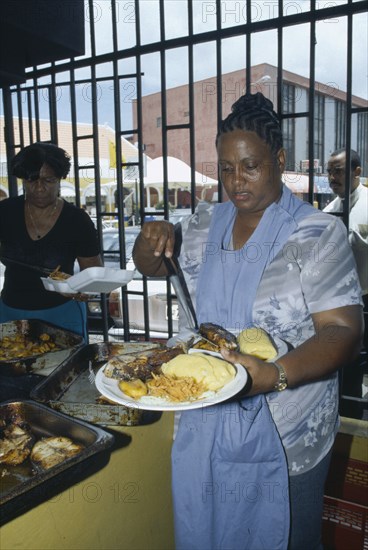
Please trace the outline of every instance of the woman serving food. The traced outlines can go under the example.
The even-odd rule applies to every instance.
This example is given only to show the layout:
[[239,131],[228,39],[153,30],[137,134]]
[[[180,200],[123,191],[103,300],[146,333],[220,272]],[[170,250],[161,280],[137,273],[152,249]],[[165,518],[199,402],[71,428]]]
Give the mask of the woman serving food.
[[[96,228],[87,213],[62,199],[60,195],[60,181],[67,176],[70,169],[70,158],[64,150],[52,144],[39,142],[24,148],[13,158],[11,166],[13,174],[23,180],[24,194],[18,197],[6,199],[0,202],[0,229],[1,261],[6,266],[4,284],[0,301],[0,323],[22,319],[39,319],[56,325],[87,337],[87,315],[86,304],[80,302],[77,295],[63,295],[45,290],[41,278],[42,274],[41,270],[62,272],[69,275],[73,274],[75,260],[79,262],[80,269],[102,265]],[[40,267],[40,272],[27,267],[27,265]]]
[[[338,427],[338,369],[359,352],[362,328],[362,306],[359,283],[344,225],[338,220],[297,199],[280,180],[286,162],[281,129],[271,102],[261,94],[244,95],[233,106],[232,111],[222,123],[216,141],[221,181],[230,200],[213,206],[201,202],[194,215],[182,223],[182,242],[179,260],[194,302],[199,323],[213,322],[237,334],[248,328],[261,328],[274,339],[280,338],[288,343],[288,352],[281,355],[276,362],[267,362],[251,354],[222,350],[224,360],[245,366],[252,384],[246,394],[216,406],[182,413],[172,453],[172,476],[177,548],[206,550],[210,548],[242,549],[303,550],[321,549],[323,488],[329,465],[331,450]],[[175,241],[174,227],[169,222],[146,222],[136,242],[133,256],[137,268],[148,277],[168,275],[165,258],[173,256]]]

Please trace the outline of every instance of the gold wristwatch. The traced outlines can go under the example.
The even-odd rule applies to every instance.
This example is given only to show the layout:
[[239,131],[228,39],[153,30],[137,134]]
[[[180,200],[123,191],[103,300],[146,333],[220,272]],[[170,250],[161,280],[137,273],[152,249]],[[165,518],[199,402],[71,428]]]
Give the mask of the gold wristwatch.
[[279,391],[280,392],[284,390],[288,387],[288,382],[287,378],[286,373],[283,366],[273,361],[273,365],[277,368],[279,374],[279,378],[277,383],[275,384],[274,389],[275,391]]

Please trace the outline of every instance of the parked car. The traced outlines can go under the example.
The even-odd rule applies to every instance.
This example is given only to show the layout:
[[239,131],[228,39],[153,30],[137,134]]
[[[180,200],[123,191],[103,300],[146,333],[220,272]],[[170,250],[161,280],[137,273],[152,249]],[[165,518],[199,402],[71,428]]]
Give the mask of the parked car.
[[[111,218],[102,218],[101,222],[102,224],[102,229],[106,229],[117,226],[117,221]],[[96,228],[97,228],[97,217],[95,216],[90,216]]]
[[169,219],[171,223],[175,224],[181,221],[192,214],[192,213],[191,209],[187,208],[179,208],[169,212]]
[[[133,280],[126,286],[111,292],[108,298],[108,306],[110,334],[116,337],[123,335],[125,321],[123,313],[123,295],[127,294],[129,322],[129,329],[132,334],[143,334],[145,329],[144,310],[144,284],[142,275],[136,270]],[[150,335],[154,337],[168,338],[168,320],[171,312],[174,333],[178,332],[178,302],[171,287],[172,298],[170,311],[168,306],[167,287],[166,278],[147,278],[147,293]],[[103,231],[104,266],[109,267],[120,268],[120,252],[119,233],[117,229],[110,228]],[[126,269],[135,270],[132,254],[134,243],[140,231],[140,227],[125,227],[125,243]],[[96,330],[102,327],[101,300],[90,300],[88,304],[88,318],[90,327]]]

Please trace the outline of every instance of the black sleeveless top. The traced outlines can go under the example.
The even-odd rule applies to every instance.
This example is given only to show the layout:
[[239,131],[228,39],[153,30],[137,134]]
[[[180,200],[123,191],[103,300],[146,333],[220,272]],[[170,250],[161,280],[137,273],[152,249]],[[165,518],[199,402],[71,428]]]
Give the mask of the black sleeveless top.
[[[41,239],[34,241],[30,238],[25,224],[24,205],[24,195],[0,201],[0,230],[1,258],[8,258],[28,264],[54,269],[59,265],[62,271],[73,275],[74,263],[77,257],[90,257],[98,255],[100,251],[97,232],[91,219],[85,211],[64,201],[62,210],[53,228]],[[14,265],[4,259],[2,263],[6,266],[4,286],[1,295],[4,303],[11,307],[30,310],[51,308],[65,303],[68,299],[55,292],[47,291],[43,286],[41,279],[42,274],[32,270]]]

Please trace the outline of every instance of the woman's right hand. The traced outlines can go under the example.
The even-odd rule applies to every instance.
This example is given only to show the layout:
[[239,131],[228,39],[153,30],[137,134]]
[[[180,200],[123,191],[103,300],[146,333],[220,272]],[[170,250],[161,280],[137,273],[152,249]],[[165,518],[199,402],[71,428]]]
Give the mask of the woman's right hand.
[[144,223],[141,231],[141,235],[153,252],[154,256],[159,257],[163,255],[169,258],[173,256],[174,247],[175,241],[174,226],[172,223],[165,221],[153,221]]
[[164,260],[173,256],[175,237],[173,224],[166,221],[152,221],[144,224],[135,242],[133,250],[133,258],[136,268],[144,275],[152,277],[163,277],[169,274],[168,269]]

